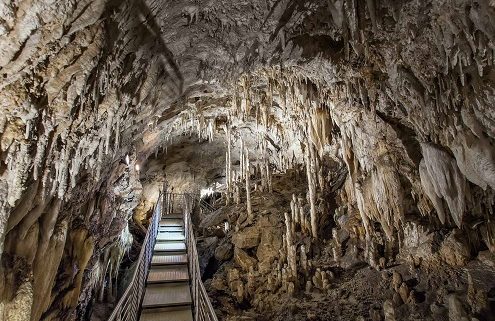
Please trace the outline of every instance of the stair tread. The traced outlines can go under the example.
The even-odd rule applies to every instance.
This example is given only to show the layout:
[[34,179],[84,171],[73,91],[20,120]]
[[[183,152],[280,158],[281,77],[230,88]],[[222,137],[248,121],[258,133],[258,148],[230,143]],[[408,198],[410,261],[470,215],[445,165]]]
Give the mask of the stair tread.
[[185,251],[186,249],[185,243],[182,241],[169,241],[171,242],[161,243],[156,243],[154,249],[154,251],[159,252],[167,252],[171,251],[176,252],[181,251]]
[[162,307],[182,305],[187,305],[192,303],[191,298],[189,286],[187,283],[167,283],[163,284],[151,284],[147,285],[143,302],[142,306],[146,309],[147,308]]
[[181,226],[181,228],[184,224],[183,220],[181,219],[162,219],[159,224],[160,227]]
[[176,282],[183,282],[189,280],[189,275],[187,266],[183,265],[172,265],[170,266],[160,266],[152,267],[149,273],[147,281],[149,283],[155,283]]
[[187,264],[187,255],[185,254],[171,254],[169,255],[153,255],[151,263],[153,267],[153,265],[172,265],[183,264]]
[[159,233],[157,234],[156,240],[157,242],[172,241],[182,241],[186,238],[185,237],[183,233],[179,231],[175,232]]
[[162,215],[162,219],[183,219],[184,216],[183,213],[175,213],[173,214],[166,214]]
[[184,308],[175,310],[164,311],[157,309],[149,310],[143,310],[143,311],[140,317],[140,321],[193,321],[192,310],[189,306],[188,308]]
[[159,226],[158,231],[160,233],[177,232],[184,232],[184,227],[180,226]]

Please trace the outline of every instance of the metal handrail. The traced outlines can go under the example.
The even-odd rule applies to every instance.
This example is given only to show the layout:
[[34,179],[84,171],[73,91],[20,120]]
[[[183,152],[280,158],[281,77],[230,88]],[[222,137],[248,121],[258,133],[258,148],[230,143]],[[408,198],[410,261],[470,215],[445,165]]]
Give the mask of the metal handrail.
[[191,213],[194,208],[195,201],[199,200],[199,194],[198,196],[191,194],[182,194],[166,193],[171,195],[166,195],[165,199],[174,200],[175,204],[172,207],[179,205],[183,211],[184,215],[185,229],[186,245],[187,251],[189,272],[191,281],[191,293],[193,298],[194,310],[194,320],[197,321],[219,321],[218,320],[203,283],[201,279],[201,275],[198,256],[191,217]]
[[201,275],[198,256],[191,217],[191,213],[193,209],[196,198],[193,194],[163,193],[160,196],[155,206],[152,218],[141,249],[137,265],[135,269],[130,283],[107,321],[137,321],[139,317],[141,306],[146,284],[146,280],[151,262],[160,220],[164,216],[175,213],[174,210],[181,209],[184,214],[186,244],[188,260],[188,265],[191,282],[191,292],[193,300],[195,321],[218,321],[218,320],[203,283],[201,279]]
[[[164,192],[163,205],[163,215],[176,214],[177,209],[178,210],[182,211],[186,208],[187,204],[185,203],[186,197],[192,196],[194,194],[186,193],[178,193],[166,192],[165,194]],[[190,210],[193,211],[192,207]]]
[[146,281],[152,257],[160,220],[162,215],[162,195],[161,193],[155,206],[152,217],[137,261],[137,265],[134,271],[131,281],[129,285],[119,300],[108,320],[109,321],[134,321],[138,320],[142,301],[145,289]]
[[205,200],[201,199],[200,200],[200,207],[202,211],[202,212],[207,214],[212,212],[215,211],[215,208],[207,202]]

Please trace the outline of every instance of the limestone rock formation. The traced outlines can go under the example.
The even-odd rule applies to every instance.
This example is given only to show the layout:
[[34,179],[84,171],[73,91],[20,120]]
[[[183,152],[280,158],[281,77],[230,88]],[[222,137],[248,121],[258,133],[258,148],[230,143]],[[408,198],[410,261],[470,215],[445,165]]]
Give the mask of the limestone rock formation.
[[267,0],[263,1],[209,0],[164,1],[160,0],[16,0],[0,2],[0,320],[88,320],[98,304],[114,305],[147,226],[150,212],[165,182],[176,193],[203,194],[215,212],[194,210],[195,232],[213,241],[202,259],[204,271],[215,280],[230,274],[228,282],[208,288],[223,319],[301,319],[470,320],[493,320],[495,231],[493,215],[495,194],[495,2],[491,0]]

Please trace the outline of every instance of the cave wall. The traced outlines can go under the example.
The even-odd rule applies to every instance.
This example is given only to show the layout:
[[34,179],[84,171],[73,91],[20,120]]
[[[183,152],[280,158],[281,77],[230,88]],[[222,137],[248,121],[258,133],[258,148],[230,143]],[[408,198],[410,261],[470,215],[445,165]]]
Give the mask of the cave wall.
[[[66,320],[86,317],[86,308],[105,282],[105,275],[115,275],[123,252],[129,248],[128,221],[140,197],[139,177],[134,168],[142,135],[136,130],[148,126],[150,113],[155,112],[156,100],[163,102],[179,93],[175,87],[166,93],[150,91],[150,87],[180,83],[177,77],[164,79],[165,70],[170,67],[147,4],[141,1],[13,1],[0,4],[1,99],[0,130],[1,147],[0,156],[0,249],[2,253],[0,320]],[[125,154],[130,155],[130,165],[125,164]]]

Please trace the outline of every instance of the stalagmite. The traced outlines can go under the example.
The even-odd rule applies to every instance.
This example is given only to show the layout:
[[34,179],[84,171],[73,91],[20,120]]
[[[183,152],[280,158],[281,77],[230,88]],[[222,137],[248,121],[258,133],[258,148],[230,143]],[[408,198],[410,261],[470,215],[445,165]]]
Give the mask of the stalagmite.
[[297,211],[299,214],[299,221],[303,230],[306,228],[305,224],[305,216],[303,204],[303,198],[300,196],[299,195],[297,202]]
[[231,198],[232,194],[232,180],[231,159],[231,151],[230,132],[228,128],[227,131],[227,151],[225,155],[225,169],[226,196],[225,194],[226,200],[226,205],[229,205],[230,203]]
[[300,263],[302,270],[307,277],[308,271],[308,262],[305,245],[303,243],[300,247]]
[[296,195],[292,193],[291,208],[292,217],[295,223],[298,224],[300,223],[300,219],[298,203],[297,202]]
[[237,181],[235,184],[235,201],[237,205],[240,204],[241,200],[239,184]]
[[294,233],[292,227],[293,225],[291,221],[287,212],[284,213],[286,228],[286,238],[285,236],[286,245],[287,257],[289,273],[290,276],[295,278],[297,275],[297,270],[296,251],[296,247],[293,243],[293,235]]
[[306,170],[307,174],[308,185],[309,197],[311,225],[311,231],[313,238],[317,239],[317,220],[316,205],[315,176],[313,159],[312,146],[308,138],[305,143],[307,143],[305,153]]
[[337,229],[333,228],[332,230],[333,248],[332,247],[333,257],[335,261],[337,261],[341,258],[342,254],[342,247],[338,239]]
[[245,149],[244,142],[241,138],[240,145],[239,159],[240,161],[240,173],[241,179],[244,179],[245,173],[245,154],[244,156]]
[[246,147],[244,154],[245,156],[245,165],[244,163],[245,169],[245,174],[246,198],[246,202],[248,221],[250,224],[253,220],[253,215],[251,202],[251,198],[250,173],[250,166],[249,153]]

